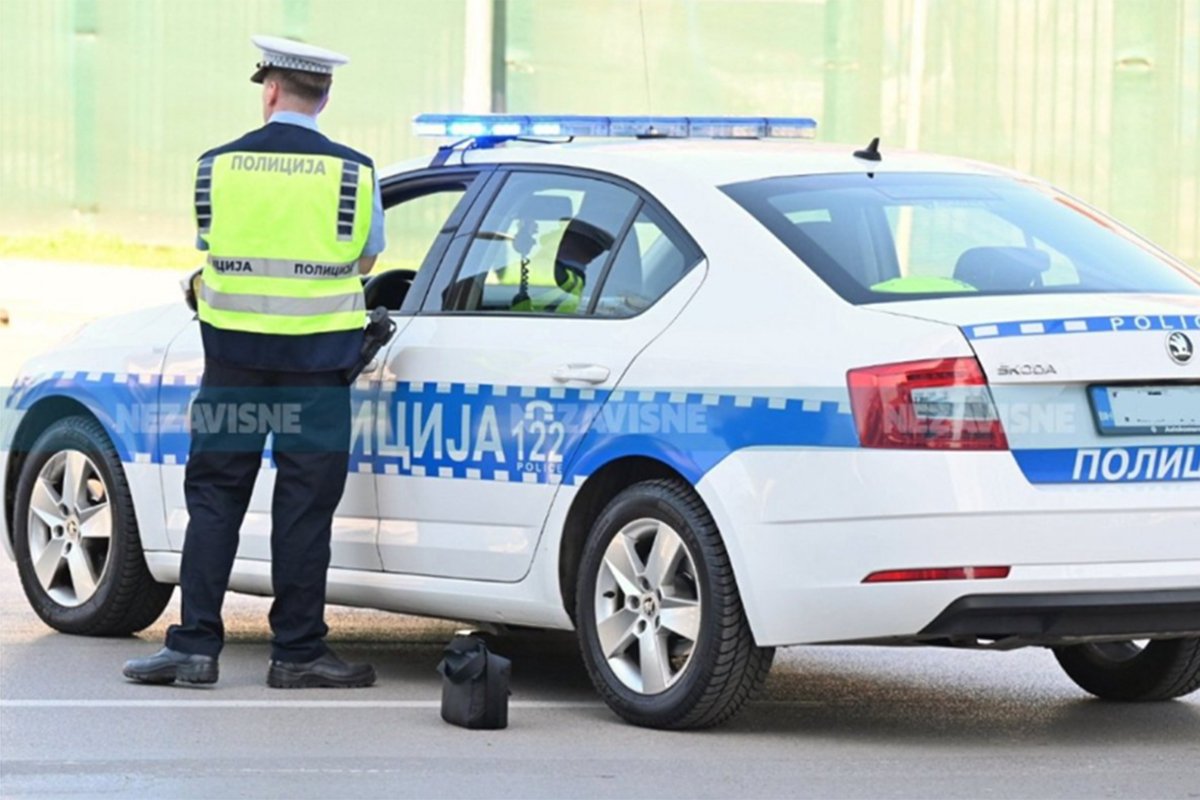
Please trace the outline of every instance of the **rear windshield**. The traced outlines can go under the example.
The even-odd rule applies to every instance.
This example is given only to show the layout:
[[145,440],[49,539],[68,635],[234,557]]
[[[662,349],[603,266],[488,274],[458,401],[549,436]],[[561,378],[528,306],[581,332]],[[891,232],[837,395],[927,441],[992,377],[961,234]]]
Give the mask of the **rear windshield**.
[[1169,259],[1133,234],[1071,198],[1041,186],[1004,177],[913,173],[909,174],[845,174],[772,178],[724,186],[723,190],[749,212],[846,300],[856,303],[971,295],[1120,292],[1200,295],[1200,275]]

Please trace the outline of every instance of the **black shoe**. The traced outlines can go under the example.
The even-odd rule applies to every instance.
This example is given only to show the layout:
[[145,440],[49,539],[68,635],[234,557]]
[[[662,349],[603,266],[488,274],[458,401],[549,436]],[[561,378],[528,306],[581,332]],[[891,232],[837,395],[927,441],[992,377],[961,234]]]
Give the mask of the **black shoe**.
[[218,680],[218,662],[216,657],[203,655],[185,653],[164,647],[152,656],[130,660],[125,663],[123,673],[126,677],[139,682],[154,684],[168,684],[177,681],[198,684],[212,684]]
[[376,673],[370,664],[347,664],[331,651],[309,662],[285,662],[271,659],[266,683],[273,688],[351,688],[372,686],[376,679]]

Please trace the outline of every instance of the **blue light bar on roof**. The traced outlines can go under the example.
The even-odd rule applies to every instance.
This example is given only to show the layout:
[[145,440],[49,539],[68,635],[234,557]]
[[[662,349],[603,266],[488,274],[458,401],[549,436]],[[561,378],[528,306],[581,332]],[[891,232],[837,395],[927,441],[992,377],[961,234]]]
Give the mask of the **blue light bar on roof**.
[[573,115],[536,115],[527,117],[529,124],[526,135],[534,137],[604,137],[609,135],[609,117]]
[[545,115],[528,116],[505,114],[420,114],[414,120],[415,135],[450,138],[583,137],[601,138],[624,137],[707,138],[813,138],[817,124],[813,119],[800,117],[724,117]]
[[694,117],[689,119],[689,134],[694,137],[717,138],[762,138],[766,136],[767,130],[767,121],[763,118]]
[[687,117],[655,117],[647,116],[645,117],[610,117],[608,137],[635,137],[639,136],[677,138],[687,138],[689,134]]
[[766,121],[767,132],[766,136],[772,138],[798,138],[809,139],[814,137],[816,127],[816,123],[813,119],[785,117],[768,117]]

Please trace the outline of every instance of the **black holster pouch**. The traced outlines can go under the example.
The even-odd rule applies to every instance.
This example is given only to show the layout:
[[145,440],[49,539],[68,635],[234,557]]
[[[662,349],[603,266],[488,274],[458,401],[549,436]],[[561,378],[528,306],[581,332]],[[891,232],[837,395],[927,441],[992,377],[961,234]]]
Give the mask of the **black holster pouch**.
[[353,383],[372,361],[379,352],[391,339],[397,328],[395,322],[391,320],[388,311],[385,307],[376,307],[369,314],[359,358],[354,366],[343,371],[343,376],[347,383]]
[[509,687],[511,660],[490,652],[482,640],[471,636],[454,637],[446,648],[438,670],[443,677],[441,712],[443,720],[451,724],[471,729],[502,729],[507,726]]

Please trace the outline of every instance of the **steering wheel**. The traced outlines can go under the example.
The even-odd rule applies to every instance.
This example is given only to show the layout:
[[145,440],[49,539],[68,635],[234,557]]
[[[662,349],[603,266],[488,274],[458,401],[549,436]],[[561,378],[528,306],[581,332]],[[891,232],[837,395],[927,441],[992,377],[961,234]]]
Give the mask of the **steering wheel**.
[[391,311],[399,310],[416,276],[416,270],[398,269],[386,271],[370,277],[364,283],[364,293],[366,306],[369,310],[381,306]]

